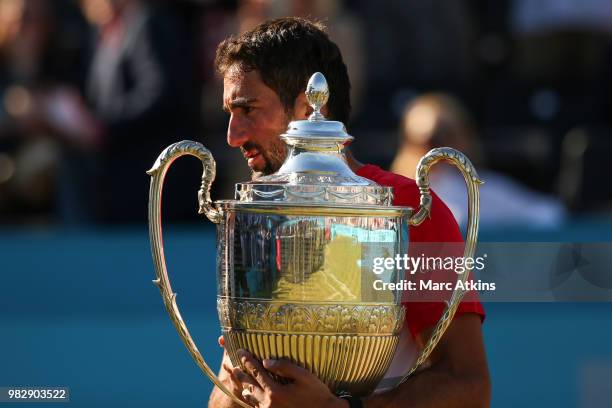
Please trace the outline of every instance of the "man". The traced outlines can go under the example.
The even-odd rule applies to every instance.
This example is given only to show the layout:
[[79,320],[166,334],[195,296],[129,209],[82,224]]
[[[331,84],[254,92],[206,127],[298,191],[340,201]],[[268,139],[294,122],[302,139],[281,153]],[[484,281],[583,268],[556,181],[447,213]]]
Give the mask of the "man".
[[[227,136],[228,144],[241,150],[255,176],[274,173],[281,165],[287,152],[279,136],[292,120],[306,119],[311,111],[303,91],[311,74],[318,71],[325,75],[330,89],[330,98],[323,111],[327,118],[347,123],[350,110],[349,81],[345,65],[339,50],[318,24],[295,18],[285,18],[264,23],[236,39],[230,38],[221,43],[217,51],[216,65],[224,80],[223,108],[230,114]],[[241,353],[246,372],[233,366],[225,352],[219,378],[235,395],[252,405],[260,407],[325,408],[364,406],[368,408],[381,407],[479,407],[488,405],[490,392],[488,372],[480,326],[484,313],[479,302],[466,302],[461,305],[453,322],[430,358],[425,368],[398,387],[358,400],[341,399],[332,394],[326,386],[308,371],[284,360],[267,360],[260,362],[247,352]],[[459,242],[461,238],[457,225],[447,207],[434,195],[431,219],[409,232],[412,242]],[[349,154],[348,162],[353,171],[380,184],[393,186],[395,190],[395,205],[418,206],[419,194],[415,181],[386,172],[375,166],[361,164]],[[402,341],[423,347],[441,314],[442,303],[407,303],[407,334]],[[215,387],[208,407],[222,408],[235,406],[229,398]],[[273,380],[266,370],[291,380],[287,385]],[[404,372],[410,369],[408,361],[402,368]]]

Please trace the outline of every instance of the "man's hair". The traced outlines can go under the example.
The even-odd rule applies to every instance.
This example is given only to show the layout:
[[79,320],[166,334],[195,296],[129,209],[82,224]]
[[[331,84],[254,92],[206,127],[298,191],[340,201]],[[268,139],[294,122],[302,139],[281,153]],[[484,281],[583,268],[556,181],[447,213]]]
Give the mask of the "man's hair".
[[300,18],[288,17],[265,22],[237,37],[229,37],[217,47],[215,62],[216,69],[221,75],[225,75],[228,69],[236,64],[245,71],[258,71],[264,83],[277,93],[287,113],[291,111],[300,92],[304,92],[308,80],[312,74],[318,71],[322,73],[327,80],[331,96],[327,104],[329,119],[337,120],[347,124],[350,112],[350,84],[346,67],[338,46],[330,40],[323,25],[318,22],[313,22]]

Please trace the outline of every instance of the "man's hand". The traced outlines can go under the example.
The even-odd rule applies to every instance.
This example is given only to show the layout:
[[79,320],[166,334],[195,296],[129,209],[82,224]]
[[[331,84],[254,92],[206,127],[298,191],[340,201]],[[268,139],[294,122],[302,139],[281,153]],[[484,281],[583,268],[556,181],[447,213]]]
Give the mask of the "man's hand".
[[[286,407],[297,408],[303,407],[312,408],[314,403],[316,408],[348,408],[347,402],[334,396],[325,385],[315,376],[308,371],[297,366],[286,360],[265,360],[263,365],[248,352],[241,350],[240,354],[242,363],[247,372],[233,366],[226,351],[224,355],[219,378],[230,391],[243,401],[258,408],[282,408]],[[209,407],[220,408],[233,408],[238,406],[215,386],[209,402]],[[274,380],[265,369],[290,381],[290,384],[282,384]],[[218,340],[221,347],[226,346],[222,335]]]
[[[224,350],[222,363],[218,378],[233,395],[245,402],[241,397],[242,389],[243,389],[240,382],[233,374],[234,367],[233,367],[230,359],[226,351]],[[213,387],[213,388],[208,405],[209,408],[235,408],[239,407],[238,405],[217,387]],[[220,336],[218,340],[219,345],[224,348],[225,345],[223,336]]]
[[[296,365],[286,360],[274,360],[268,359],[263,361],[263,365],[248,352],[241,349],[239,354],[246,373],[239,368],[233,368],[232,377],[237,379],[240,387],[242,387],[242,398],[256,407],[260,408],[346,408],[348,403],[334,396],[323,382],[307,370]],[[281,384],[273,379],[265,370],[289,380],[289,384]]]

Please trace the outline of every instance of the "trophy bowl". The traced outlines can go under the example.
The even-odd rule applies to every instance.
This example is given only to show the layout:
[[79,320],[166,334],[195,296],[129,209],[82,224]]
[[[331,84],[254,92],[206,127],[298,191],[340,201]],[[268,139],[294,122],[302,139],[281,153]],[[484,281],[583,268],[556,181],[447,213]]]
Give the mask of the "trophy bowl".
[[375,239],[384,239],[379,248],[392,256],[407,249],[407,232],[410,209],[377,207],[369,205],[341,206],[267,203],[252,205],[224,202],[219,204],[224,216],[218,228],[218,311],[227,350],[234,366],[241,365],[236,350],[247,349],[258,358],[287,358],[314,373],[335,392],[347,392],[353,395],[368,395],[387,370],[393,356],[404,320],[404,313],[399,294],[369,290],[373,286],[367,279],[374,275],[363,270],[360,260],[364,259],[363,248],[377,247]]
[[[478,225],[478,175],[464,154],[449,148],[434,149],[421,159],[415,177],[421,193],[419,209],[393,206],[393,190],[354,174],[347,164],[344,149],[353,140],[342,123],[326,120],[320,111],[330,95],[323,74],[315,73],[307,84],[306,95],[314,111],[308,120],[293,121],[281,137],[287,145],[287,158],[277,173],[236,185],[235,199],[212,202],[209,192],[215,176],[215,163],[209,151],[199,143],[188,141],[175,143],[164,150],[148,173],[152,176],[149,206],[149,230],[158,286],[169,314],[187,348],[207,376],[240,406],[249,406],[228,391],[207,364],[195,344],[180,314],[170,282],[164,258],[161,219],[161,201],[164,177],[172,162],[183,155],[197,156],[203,163],[202,184],[198,195],[200,212],[217,225],[217,308],[226,350],[234,366],[242,366],[237,350],[246,349],[259,359],[287,359],[311,371],[335,393],[365,396],[374,391],[392,361],[405,318],[401,291],[373,290],[373,278],[393,283],[404,278],[399,270],[375,277],[368,261],[377,256],[392,257],[409,253],[409,228],[418,226],[429,214],[431,203],[428,175],[431,166],[441,160],[451,161],[463,173],[468,189],[470,212],[464,256],[472,257],[475,249]],[[455,288],[432,335],[402,382],[426,360],[450,323],[464,292]],[[466,281],[466,273],[456,277]]]

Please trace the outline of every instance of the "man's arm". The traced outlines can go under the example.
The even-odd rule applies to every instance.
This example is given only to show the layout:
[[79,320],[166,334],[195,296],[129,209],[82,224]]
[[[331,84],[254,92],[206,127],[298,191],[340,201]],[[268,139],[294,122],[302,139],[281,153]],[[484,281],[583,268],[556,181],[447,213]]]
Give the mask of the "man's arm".
[[[455,408],[466,407],[488,407],[490,403],[491,387],[482,334],[480,317],[475,314],[468,313],[455,317],[453,321],[430,357],[430,365],[413,376],[400,386],[392,390],[364,398],[364,406],[368,408],[420,407],[451,407]],[[417,340],[423,345],[433,329],[424,331]]]

